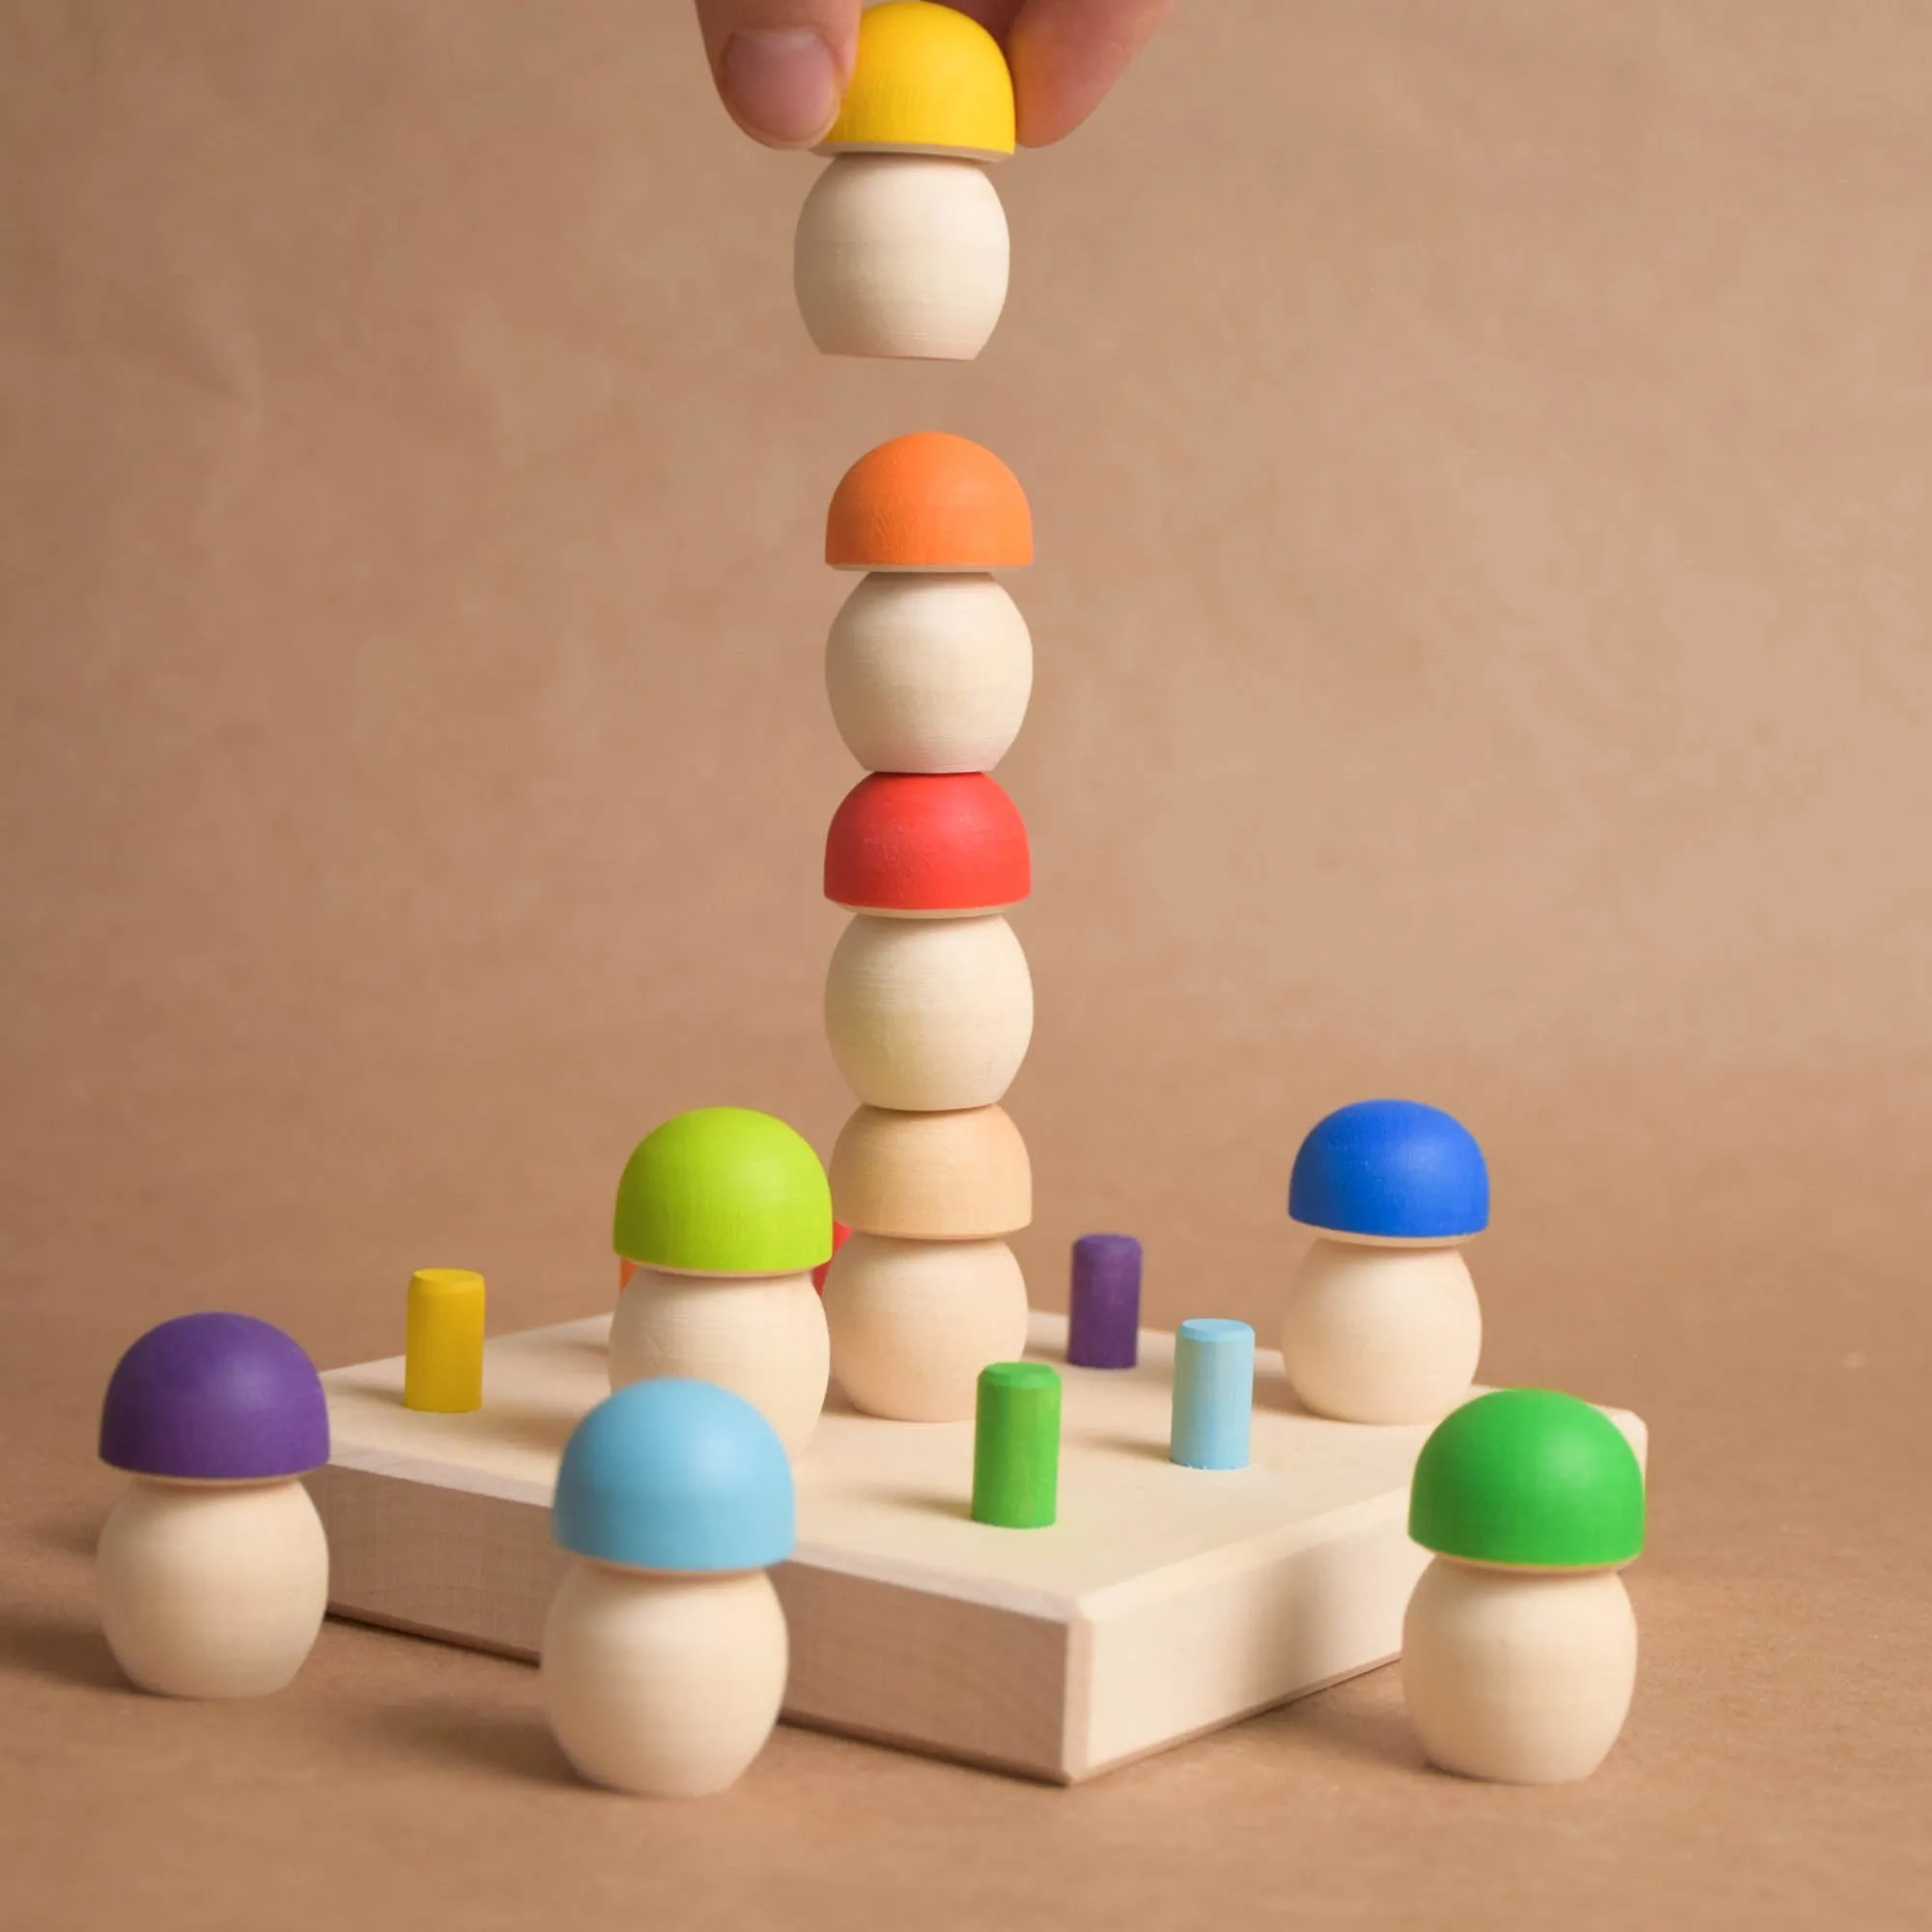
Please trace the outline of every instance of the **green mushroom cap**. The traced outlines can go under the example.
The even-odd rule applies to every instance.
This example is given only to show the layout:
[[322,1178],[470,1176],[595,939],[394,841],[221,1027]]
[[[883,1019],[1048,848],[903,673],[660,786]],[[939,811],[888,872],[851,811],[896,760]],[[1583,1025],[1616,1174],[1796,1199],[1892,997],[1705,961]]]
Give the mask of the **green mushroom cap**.
[[829,1259],[833,1248],[832,1204],[825,1171],[811,1147],[794,1129],[774,1117],[745,1108],[716,1107],[689,1111],[659,1125],[633,1151],[619,1181],[613,1220],[613,1246],[619,1257],[650,1267],[741,1275],[784,1274],[810,1270]]
[[1592,1569],[1622,1565],[1641,1552],[1646,1505],[1642,1473],[1629,1440],[1604,1413],[1572,1396],[1543,1389],[1492,1391],[1452,1411],[1428,1437],[1416,1464],[1410,1496],[1409,1536],[1419,1545],[1441,1555],[1484,1563],[1549,1569]]

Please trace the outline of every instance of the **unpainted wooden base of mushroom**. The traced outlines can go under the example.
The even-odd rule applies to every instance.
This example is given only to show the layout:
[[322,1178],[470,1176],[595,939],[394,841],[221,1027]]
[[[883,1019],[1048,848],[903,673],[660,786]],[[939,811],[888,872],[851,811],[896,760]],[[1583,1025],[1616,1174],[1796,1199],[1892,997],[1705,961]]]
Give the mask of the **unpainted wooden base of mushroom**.
[[886,1110],[930,1112],[975,1109],[1000,1102],[1026,1057],[1034,1023],[1034,994],[1024,951],[1004,916],[891,919],[863,914],[852,919],[835,949],[827,972],[824,1009],[828,1044],[845,1081],[862,1102]]
[[329,1554],[311,1497],[295,1478],[250,1482],[174,1482],[135,1478],[122,1495],[103,1526],[97,1556],[97,1589],[104,1634],[118,1662],[133,1684],[158,1694],[196,1699],[251,1698],[279,1690],[293,1679],[312,1649],[327,1602]]
[[1027,624],[1012,598],[992,576],[982,573],[931,574],[881,572],[867,575],[851,592],[831,625],[825,652],[825,683],[836,724],[856,760],[869,771],[929,774],[990,772],[1006,754],[1021,728],[1031,694],[1034,657]]
[[814,344],[825,354],[859,357],[972,360],[987,343],[1004,308],[1009,278],[1009,235],[1000,198],[985,169],[972,160],[899,154],[840,156],[832,160],[813,185],[801,210],[794,244],[794,281],[799,309]]
[[1029,1321],[1026,1283],[1017,1259],[1004,1240],[898,1239],[856,1230],[828,1269],[823,1297],[837,1377],[849,1402],[870,1417],[921,1424],[971,1423],[976,1413],[978,1384],[982,1369],[1019,1356],[1026,1349]]
[[569,1563],[546,1621],[541,1660],[543,1703],[553,1733],[580,1775],[597,1784],[645,1797],[696,1797],[728,1789],[757,1757],[777,1719],[786,1676],[786,1627],[780,1604],[764,1571],[680,1575],[630,1571],[580,1559]]

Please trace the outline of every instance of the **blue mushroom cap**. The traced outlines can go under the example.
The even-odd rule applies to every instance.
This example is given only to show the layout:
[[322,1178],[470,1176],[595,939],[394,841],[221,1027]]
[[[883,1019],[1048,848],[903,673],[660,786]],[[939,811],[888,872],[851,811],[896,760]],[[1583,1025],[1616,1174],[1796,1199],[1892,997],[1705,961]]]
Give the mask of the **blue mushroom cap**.
[[553,1535],[558,1546],[579,1555],[630,1568],[694,1572],[725,1572],[762,1568],[788,1557],[795,1541],[793,1482],[784,1448],[765,1417],[742,1397],[705,1381],[652,1378],[621,1388],[583,1416],[563,1450],[553,1507]]
[[1374,1098],[1346,1106],[1325,1117],[1305,1138],[1295,1159],[1290,1186],[1289,1214],[1293,1220],[1324,1232],[1386,1239],[1455,1240],[1482,1232],[1490,1218],[1490,1188],[1485,1159],[1472,1134],[1448,1113],[1415,1101]]

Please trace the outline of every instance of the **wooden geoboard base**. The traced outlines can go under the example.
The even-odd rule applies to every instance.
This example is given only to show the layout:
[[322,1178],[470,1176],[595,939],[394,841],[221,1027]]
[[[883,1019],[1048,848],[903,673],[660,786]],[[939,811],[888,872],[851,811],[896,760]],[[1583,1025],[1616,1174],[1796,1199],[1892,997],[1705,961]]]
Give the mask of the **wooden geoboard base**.
[[[1065,1317],[1033,1315],[1029,1352],[1061,1368],[1065,1383],[1060,1520],[1048,1530],[1003,1531],[970,1521],[972,1425],[887,1423],[854,1413],[835,1394],[799,1469],[799,1542],[794,1557],[775,1573],[791,1632],[786,1719],[1056,1782],[1074,1782],[1394,1659],[1408,1592],[1427,1558],[1406,1536],[1407,1484],[1427,1429],[1360,1427],[1310,1416],[1294,1403],[1273,1351],[1258,1355],[1253,1467],[1234,1474],[1180,1469],[1167,1461],[1172,1335],[1143,1332],[1140,1367],[1127,1373],[1066,1368]],[[564,1560],[549,1540],[549,1504],[559,1452],[577,1419],[608,1392],[605,1316],[491,1340],[486,1349],[485,1406],[473,1415],[425,1415],[402,1407],[400,1357],[326,1374],[335,1457],[309,1481],[328,1532],[335,1614],[528,1659]],[[1644,1458],[1645,1431],[1634,1415],[1608,1411]]]

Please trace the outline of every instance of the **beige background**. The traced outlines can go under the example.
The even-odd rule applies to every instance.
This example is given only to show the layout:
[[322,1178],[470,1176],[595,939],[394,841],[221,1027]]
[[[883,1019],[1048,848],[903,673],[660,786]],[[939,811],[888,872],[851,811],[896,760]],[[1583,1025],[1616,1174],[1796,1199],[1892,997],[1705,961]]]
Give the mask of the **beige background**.
[[[1087,131],[1001,173],[1016,244],[1013,297],[988,354],[963,370],[823,363],[792,312],[789,231],[814,164],[746,144],[711,99],[687,10],[672,0],[374,0],[327,8],[0,0],[0,612],[4,612],[5,1555],[0,1560],[0,1921],[26,1926],[973,1924],[1922,1925],[1932,1918],[1926,1259],[1932,1140],[1932,9],[1882,0],[1193,1]],[[1647,1652],[1626,1742],[1586,1787],[1505,1793],[1424,1772],[1390,1671],[1068,1794],[785,1730],[737,1793],[700,1808],[635,1806],[568,1785],[520,1667],[335,1626],[292,1691],[253,1708],[173,1707],[120,1691],[89,1616],[87,1550],[113,1485],[91,1462],[95,1405],[113,1357],[149,1321],[198,1305],[244,1306],[289,1324],[325,1365],[395,1351],[412,1265],[482,1266],[499,1327],[584,1313],[610,1294],[610,1191],[630,1143],[669,1111],[720,1099],[770,1107],[827,1145],[847,1105],[816,1031],[820,974],[839,920],[814,895],[821,827],[852,776],[819,689],[822,630],[844,586],[815,561],[822,506],[845,464],[886,434],[936,424],[988,440],[1031,490],[1041,561],[1014,585],[1039,647],[1037,706],[1003,774],[1035,833],[1037,1043],[1010,1103],[1034,1146],[1042,1211],[1024,1246],[1037,1302],[1061,1304],[1067,1239],[1110,1224],[1145,1236],[1151,1316],[1270,1315],[1296,1245],[1281,1210],[1295,1140],[1330,1105],[1393,1090],[1455,1108],[1490,1151],[1498,1221],[1473,1255],[1491,1326],[1484,1371],[1637,1406],[1655,1429],[1654,1543],[1633,1578]]]

